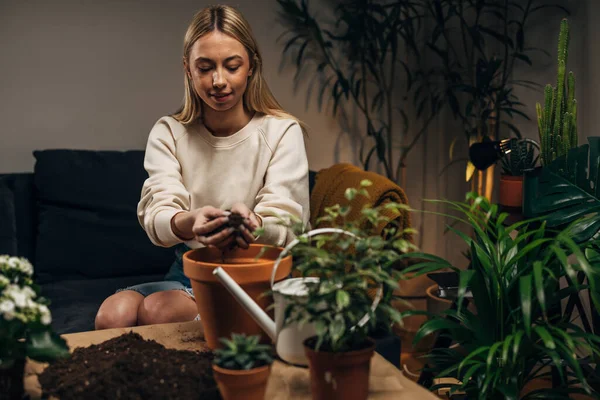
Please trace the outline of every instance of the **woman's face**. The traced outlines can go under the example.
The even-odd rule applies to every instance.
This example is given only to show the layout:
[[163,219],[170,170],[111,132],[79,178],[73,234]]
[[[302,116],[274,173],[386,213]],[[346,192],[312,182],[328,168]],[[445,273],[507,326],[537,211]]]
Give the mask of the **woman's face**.
[[227,111],[238,105],[243,106],[243,96],[247,86],[247,81],[252,72],[248,54],[244,46],[237,40],[219,31],[214,31],[197,40],[192,46],[186,65],[186,70],[192,81],[194,89],[201,99],[211,108],[216,111]]

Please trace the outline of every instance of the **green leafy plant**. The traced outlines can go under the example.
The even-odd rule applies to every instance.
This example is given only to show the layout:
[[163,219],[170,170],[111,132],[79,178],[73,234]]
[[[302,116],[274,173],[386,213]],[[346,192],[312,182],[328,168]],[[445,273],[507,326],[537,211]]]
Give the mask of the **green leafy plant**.
[[[310,99],[314,85],[318,87],[317,102],[319,109],[323,108],[324,98],[328,99],[334,116],[343,110],[342,104],[349,104],[356,107],[366,123],[360,157],[364,169],[369,170],[375,158],[387,177],[403,186],[406,159],[435,116],[435,109],[427,110],[421,109],[423,124],[414,135],[409,136],[408,119],[397,93],[402,77],[406,77],[406,84],[409,89],[412,79],[407,54],[417,55],[414,51],[403,51],[415,48],[415,33],[418,29],[419,18],[418,3],[412,0],[390,1],[356,0],[338,0],[320,3],[320,15],[310,9],[308,0],[278,0],[280,20],[286,31],[282,38],[284,42],[283,54],[293,58],[296,70],[295,83],[304,82],[303,72],[308,72],[312,78],[308,90]],[[322,14],[332,13],[333,18],[328,21]]]
[[7,369],[20,362],[24,361],[26,357],[39,361],[47,362],[70,355],[65,341],[52,331],[51,324],[51,314],[48,308],[49,301],[39,295],[39,288],[32,280],[34,270],[30,262],[23,258],[0,255],[0,369]]
[[221,338],[220,341],[225,347],[215,350],[215,356],[213,363],[221,368],[233,370],[248,370],[264,366],[269,365],[273,362],[272,348],[268,345],[259,343],[259,335],[247,336],[244,334],[239,334],[233,333],[231,338]]
[[523,213],[527,218],[544,218],[548,227],[555,229],[563,229],[571,223],[588,215],[585,223],[579,223],[573,231],[573,239],[578,243],[584,243],[595,237],[600,230],[600,177],[599,173],[600,137],[588,137],[589,143],[570,150],[568,156],[564,155],[555,160],[547,166],[528,174],[523,187],[524,194]]
[[[441,269],[449,268],[459,273],[458,307],[446,310],[442,315],[434,316],[422,325],[415,338],[415,342],[430,334],[437,333],[451,338],[456,345],[445,349],[434,349],[428,356],[434,376],[455,378],[458,382],[437,384],[434,388],[449,387],[452,392],[462,390],[472,399],[513,399],[568,398],[569,394],[584,393],[598,396],[598,392],[591,387],[599,377],[582,360],[589,356],[597,362],[600,351],[600,337],[584,330],[561,307],[561,300],[574,297],[578,298],[589,290],[593,307],[600,307],[600,264],[589,262],[585,255],[586,249],[591,243],[581,246],[572,239],[572,229],[577,229],[577,224],[586,224],[583,219],[561,231],[550,230],[545,221],[527,220],[505,227],[508,214],[499,212],[497,206],[491,204],[484,198],[471,193],[465,203],[442,201],[459,215],[450,217],[472,229],[474,234],[470,236],[455,228],[450,228],[465,241],[470,250],[470,269],[460,270],[441,258],[430,254],[415,255],[427,261],[407,268],[406,273],[422,274]],[[560,380],[560,388],[538,390],[525,394],[522,389],[533,379],[548,377],[550,368],[555,366]],[[463,303],[468,289],[472,293],[473,311]],[[586,277],[588,283],[582,284],[578,275]]]
[[545,100],[543,109],[540,103],[536,104],[538,123],[538,129],[541,145],[541,160],[543,165],[548,165],[556,159],[567,154],[570,149],[577,147],[578,143],[577,130],[577,102],[575,98],[575,78],[572,70],[566,75],[566,67],[568,58],[569,30],[568,19],[563,19],[561,23],[558,45],[558,64],[557,83],[556,88],[549,84],[544,89]]
[[[394,268],[402,253],[416,249],[407,237],[414,230],[398,228],[396,216],[409,209],[407,205],[390,202],[376,207],[367,204],[361,211],[360,217],[350,220],[347,217],[351,209],[350,205],[335,205],[326,209],[327,215],[319,220],[329,222],[331,227],[341,229],[347,233],[327,233],[309,237],[301,231],[302,226],[292,222],[287,224],[295,229],[300,243],[290,250],[294,260],[294,268],[303,276],[316,276],[320,278],[317,282],[307,282],[307,297],[288,296],[289,303],[285,315],[285,324],[297,322],[301,325],[314,322],[317,339],[314,348],[335,352],[342,352],[360,348],[366,343],[366,339],[378,326],[390,329],[393,323],[401,323],[401,315],[392,305],[393,293],[399,286],[400,271]],[[345,198],[350,202],[358,196],[369,196],[366,187],[371,185],[371,181],[363,180],[359,188],[347,188]],[[384,235],[373,234],[372,227],[385,224]],[[379,294],[383,296],[376,309],[371,306]]]
[[536,166],[539,156],[534,157],[535,149],[533,144],[529,142],[514,140],[511,146],[511,152],[506,156],[502,158],[502,166],[504,175],[517,176],[523,176],[524,171],[531,170]]

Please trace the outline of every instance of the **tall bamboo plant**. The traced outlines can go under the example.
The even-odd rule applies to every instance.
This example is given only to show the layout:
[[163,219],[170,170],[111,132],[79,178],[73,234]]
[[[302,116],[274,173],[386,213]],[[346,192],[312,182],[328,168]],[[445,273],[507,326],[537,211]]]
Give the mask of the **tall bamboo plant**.
[[[483,197],[470,193],[466,202],[440,202],[449,206],[459,216],[447,216],[475,231],[473,237],[451,227],[470,247],[470,269],[460,270],[441,258],[430,254],[410,254],[426,261],[408,268],[404,273],[420,275],[449,267],[459,274],[458,307],[433,317],[422,325],[415,338],[415,342],[430,334],[437,333],[449,336],[458,346],[434,349],[428,357],[436,377],[455,378],[455,382],[439,384],[435,388],[448,387],[453,391],[465,391],[470,399],[514,399],[569,398],[569,394],[582,393],[598,396],[598,375],[583,361],[587,357],[597,364],[600,353],[600,337],[583,329],[571,320],[571,314],[563,311],[560,302],[568,297],[581,295],[589,289],[593,306],[600,307],[600,263],[588,261],[585,255],[587,247],[599,245],[593,241],[582,246],[572,241],[573,230],[586,222],[585,218],[558,232],[547,228],[545,222],[534,220],[523,221],[510,226],[504,226],[508,214],[500,213],[496,205],[492,205]],[[526,394],[524,387],[535,378],[548,378],[550,366],[556,368],[560,382],[559,388],[536,390]],[[470,290],[475,311],[463,305],[467,290]],[[584,285],[579,283],[578,274],[586,275],[588,284]],[[562,280],[568,284],[561,288]]]
[[345,104],[356,107],[366,122],[360,157],[364,169],[369,170],[375,165],[382,166],[387,177],[403,186],[406,180],[406,159],[437,113],[435,101],[423,114],[421,127],[411,136],[408,130],[409,118],[404,110],[407,105],[399,103],[401,98],[397,91],[404,82],[408,91],[412,80],[407,54],[416,54],[415,34],[418,30],[420,19],[418,1],[410,0],[336,0],[320,3],[321,14],[331,12],[335,21],[328,22],[323,18],[318,18],[313,10],[309,9],[308,0],[278,0],[281,24],[287,29],[282,38],[285,44],[283,54],[293,58],[296,70],[295,81],[301,82],[306,71],[312,78],[308,90],[310,94],[314,85],[318,86],[317,104],[321,111],[324,106],[324,97],[330,100],[331,110],[334,116],[343,111]]
[[536,104],[538,124],[538,129],[541,145],[541,157],[542,165],[546,166],[557,158],[567,154],[569,150],[578,146],[577,119],[577,102],[575,98],[575,78],[572,70],[566,75],[566,68],[568,57],[568,47],[570,38],[568,20],[564,18],[561,22],[558,45],[558,64],[557,83],[555,87],[549,84],[545,88],[544,93],[545,99],[543,109],[540,103]]

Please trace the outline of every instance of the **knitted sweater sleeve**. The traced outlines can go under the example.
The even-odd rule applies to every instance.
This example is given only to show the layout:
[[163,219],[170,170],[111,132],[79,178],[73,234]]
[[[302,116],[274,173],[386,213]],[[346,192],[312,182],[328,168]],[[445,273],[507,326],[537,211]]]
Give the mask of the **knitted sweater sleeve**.
[[294,216],[301,219],[306,227],[309,219],[309,199],[308,162],[304,144],[303,133],[298,123],[293,122],[286,127],[285,131],[278,141],[272,145],[272,157],[265,178],[264,187],[257,193],[255,211],[262,219],[264,232],[257,242],[272,244],[278,246],[284,246],[293,239],[293,234],[283,226],[278,224],[278,217]]
[[144,162],[144,166],[149,175],[142,188],[141,198],[138,204],[137,213],[138,219],[150,239],[155,245],[163,247],[170,247],[183,241],[171,230],[171,219],[177,212],[190,210],[190,196],[182,181],[181,167],[176,155],[176,139],[177,133],[173,125],[169,124],[167,119],[163,118],[159,120],[151,130],[147,143]]

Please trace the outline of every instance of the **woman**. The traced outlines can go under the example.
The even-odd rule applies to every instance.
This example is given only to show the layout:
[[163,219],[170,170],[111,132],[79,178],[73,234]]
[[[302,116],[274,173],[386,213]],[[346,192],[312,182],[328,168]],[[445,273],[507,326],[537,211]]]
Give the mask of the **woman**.
[[[248,23],[238,11],[231,7],[219,5],[200,10],[189,26],[184,41],[185,98],[183,106],[175,114],[159,119],[149,134],[144,165],[149,175],[144,184],[138,208],[138,218],[153,244],[167,248],[176,245],[176,259],[163,281],[147,283],[121,289],[104,301],[96,315],[96,329],[174,322],[193,320],[198,315],[190,283],[183,273],[181,257],[187,249],[208,246],[223,248],[237,245],[243,248],[254,242],[283,246],[292,239],[290,231],[276,223],[279,216],[292,215],[309,224],[308,166],[301,123],[283,110],[271,93],[262,75],[262,58]],[[241,214],[244,219],[240,236],[229,227],[220,230],[228,221],[228,210]],[[261,237],[255,238],[252,232],[261,227]]]

